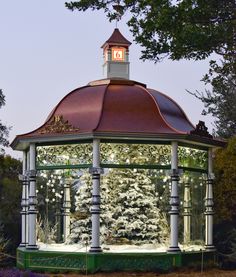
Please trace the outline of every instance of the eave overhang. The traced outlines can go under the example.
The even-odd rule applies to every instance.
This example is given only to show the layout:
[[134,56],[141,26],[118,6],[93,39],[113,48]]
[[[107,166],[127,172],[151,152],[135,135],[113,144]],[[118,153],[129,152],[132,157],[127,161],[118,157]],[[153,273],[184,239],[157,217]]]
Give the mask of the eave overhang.
[[227,142],[223,140],[207,138],[208,137],[201,137],[196,135],[186,134],[155,134],[127,133],[113,133],[91,132],[93,133],[73,134],[65,134],[57,136],[51,136],[29,137],[25,137],[17,136],[10,145],[13,150],[24,151],[29,148],[30,143],[33,143],[43,145],[49,145],[73,143],[82,143],[86,141],[92,141],[92,139],[97,138],[101,139],[101,141],[114,141],[119,140],[127,143],[131,142],[154,143],[167,143],[172,141],[176,141],[182,144],[188,145],[192,147],[196,146],[201,148],[224,147],[226,146]]

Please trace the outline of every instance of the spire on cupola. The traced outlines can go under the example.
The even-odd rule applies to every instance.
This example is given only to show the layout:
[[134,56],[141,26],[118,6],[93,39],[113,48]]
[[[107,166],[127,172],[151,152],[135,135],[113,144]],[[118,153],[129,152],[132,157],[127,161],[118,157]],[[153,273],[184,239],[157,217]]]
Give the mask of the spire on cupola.
[[113,77],[120,78],[129,79],[129,47],[131,44],[120,32],[118,28],[115,28],[112,34],[108,40],[102,45],[104,58],[104,65],[103,63],[104,74],[106,78],[115,78]]

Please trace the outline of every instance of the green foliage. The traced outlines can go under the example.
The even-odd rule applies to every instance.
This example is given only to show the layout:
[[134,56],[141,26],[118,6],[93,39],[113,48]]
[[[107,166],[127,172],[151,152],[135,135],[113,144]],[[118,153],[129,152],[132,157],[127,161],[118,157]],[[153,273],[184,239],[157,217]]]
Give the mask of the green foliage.
[[74,144],[43,146],[38,146],[37,149],[37,158],[36,162],[37,166],[63,165],[67,165],[88,164],[92,163],[92,144],[90,143],[85,143],[81,144]]
[[178,148],[178,152],[179,166],[190,167],[195,168],[199,168],[206,169],[207,167],[207,151],[191,148],[187,147],[183,147],[179,146]]
[[236,137],[229,139],[227,148],[217,150],[215,154],[214,165],[215,165],[214,170],[216,177],[215,182],[214,193],[215,205],[215,209],[217,216],[216,218],[218,222],[223,222],[221,221],[227,220],[232,222],[236,222]]
[[228,144],[226,148],[217,150],[214,154],[214,170],[215,174],[214,187],[214,205],[215,215],[214,219],[215,223],[214,230],[214,241],[216,246],[219,253],[219,259],[221,267],[226,268],[236,268],[236,231],[235,227],[236,221],[236,136],[228,140]]
[[236,264],[236,234],[235,223],[234,223],[230,221],[226,220],[214,226],[214,241],[215,241],[218,252],[218,262],[221,268],[228,269],[234,268],[235,270]]
[[[77,176],[77,172],[73,170],[44,170],[38,171],[37,182],[37,190],[38,210],[39,210],[37,218],[37,235],[38,241],[43,243],[62,242],[63,240],[62,232],[63,230],[62,225],[64,208],[63,207],[63,199],[65,191],[64,184],[65,186],[65,182],[69,181],[71,188],[71,204],[71,212],[75,209],[74,203],[75,189],[73,188],[73,184],[76,180]],[[44,150],[47,151],[47,148]],[[69,177],[69,180],[66,178]],[[50,160],[50,156],[48,160]]]
[[21,171],[21,162],[9,156],[0,155],[0,200],[1,198],[0,205],[0,222],[3,226],[3,233],[4,237],[10,240],[8,246],[8,250],[15,251],[15,248],[19,245],[20,227],[20,211],[21,189],[22,187],[18,179],[18,175]]
[[46,243],[46,244],[55,243],[57,239],[57,231],[58,227],[57,224],[55,224],[52,226],[51,227],[48,221],[44,222],[43,221],[40,217],[39,217],[37,221],[36,230],[36,235],[39,242]]
[[[136,144],[112,143],[101,143],[101,164],[130,164],[137,165],[135,164],[144,165],[153,164],[164,165],[169,165],[171,162],[171,145],[140,144]],[[132,149],[132,151],[129,150]]]
[[235,0],[211,0],[207,1],[197,0],[123,0],[119,1],[115,0],[79,0],[65,3],[66,7],[72,10],[86,11],[87,9],[98,10],[103,9],[110,20],[119,19],[125,12],[129,12],[130,18],[127,23],[130,28],[136,42],[142,46],[142,54],[141,59],[157,62],[167,57],[173,60],[187,59],[200,60],[205,59],[213,53],[219,54],[222,58],[222,65],[217,64],[214,60],[210,62],[210,69],[208,74],[204,76],[203,81],[207,84],[212,84],[212,91],[191,93],[203,102],[206,108],[202,114],[211,114],[216,118],[215,122],[216,134],[225,137],[229,137],[236,132],[236,114],[235,110],[236,102],[235,82],[236,78],[236,5]]
[[87,9],[98,10],[103,9],[110,20],[116,19],[125,12],[129,12],[131,16],[128,22],[128,24],[134,36],[136,42],[143,46],[142,59],[146,59],[158,61],[167,56],[173,60],[178,60],[182,58],[195,60],[204,59],[214,52],[223,55],[230,52],[235,51],[234,36],[236,21],[235,13],[236,9],[236,5],[234,0],[212,0],[208,1],[196,0],[172,0],[168,1],[164,0],[123,0],[119,1],[119,12],[116,10],[117,0],[82,0],[78,1],[66,2],[65,6],[71,10],[87,11]]
[[235,57],[222,61],[221,65],[217,64],[214,60],[210,62],[210,68],[209,73],[204,76],[203,81],[207,84],[212,84],[212,91],[208,90],[202,92],[190,93],[199,99],[204,103],[205,109],[203,112],[204,115],[208,114],[212,114],[216,118],[215,121],[216,135],[223,137],[228,138],[235,134],[236,134],[236,73],[236,61]]
[[[0,119],[0,145],[4,146],[8,146],[8,142],[7,139],[9,131],[9,128],[2,124],[1,120]],[[5,105],[5,96],[3,94],[1,88],[0,90],[0,108]],[[0,149],[0,154],[4,153],[3,152],[3,150],[1,147]]]

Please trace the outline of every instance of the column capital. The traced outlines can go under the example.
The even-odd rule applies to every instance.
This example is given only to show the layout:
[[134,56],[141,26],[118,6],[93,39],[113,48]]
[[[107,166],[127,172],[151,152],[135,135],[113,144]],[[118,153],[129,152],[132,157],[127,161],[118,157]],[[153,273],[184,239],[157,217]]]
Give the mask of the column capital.
[[30,170],[26,171],[26,175],[30,178],[35,178],[37,173],[37,171],[33,169],[34,170]]
[[188,182],[184,182],[184,188],[190,188],[191,186],[192,185]]
[[179,199],[179,197],[177,196],[171,196],[170,198],[170,202],[169,202],[171,206],[173,206],[178,207],[180,202]]
[[68,177],[63,179],[64,183],[64,187],[66,185],[70,186],[73,181],[73,178]]
[[213,207],[214,205],[214,203],[212,198],[205,198],[205,207]]
[[212,160],[211,155],[209,155],[208,172],[208,178],[206,184],[206,196],[204,200],[205,200],[205,213],[204,211],[205,219],[205,245],[207,250],[210,250],[214,248],[213,243],[213,218],[214,212],[213,208],[214,204],[213,199],[213,183],[214,175],[212,172]]
[[89,169],[89,173],[92,174],[96,175],[100,175],[104,173],[104,169],[100,167],[90,167]]
[[19,180],[23,182],[27,182],[28,180],[28,175],[24,174],[19,174],[18,177]]
[[215,174],[213,173],[208,173],[208,177],[207,175],[208,180],[214,180],[215,178]]
[[167,171],[168,173],[168,175],[172,176],[170,177],[175,176],[181,176],[183,173],[183,169],[178,168],[176,169],[171,169]]
[[173,176],[179,176],[179,169],[171,169],[170,171],[170,175]]

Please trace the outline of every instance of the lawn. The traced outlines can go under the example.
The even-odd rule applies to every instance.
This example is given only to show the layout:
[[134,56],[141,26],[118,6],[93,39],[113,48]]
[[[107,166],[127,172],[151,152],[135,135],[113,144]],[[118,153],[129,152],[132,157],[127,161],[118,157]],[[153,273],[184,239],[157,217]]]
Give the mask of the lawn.
[[126,273],[122,272],[110,273],[99,273],[91,275],[91,274],[85,275],[87,274],[52,274],[48,276],[53,277],[86,277],[84,276],[93,277],[154,277],[158,276],[163,277],[236,277],[236,270],[232,271],[227,271],[219,270],[213,269],[215,270],[210,270],[201,272],[191,271],[184,271],[172,273],[165,274],[157,273]]

